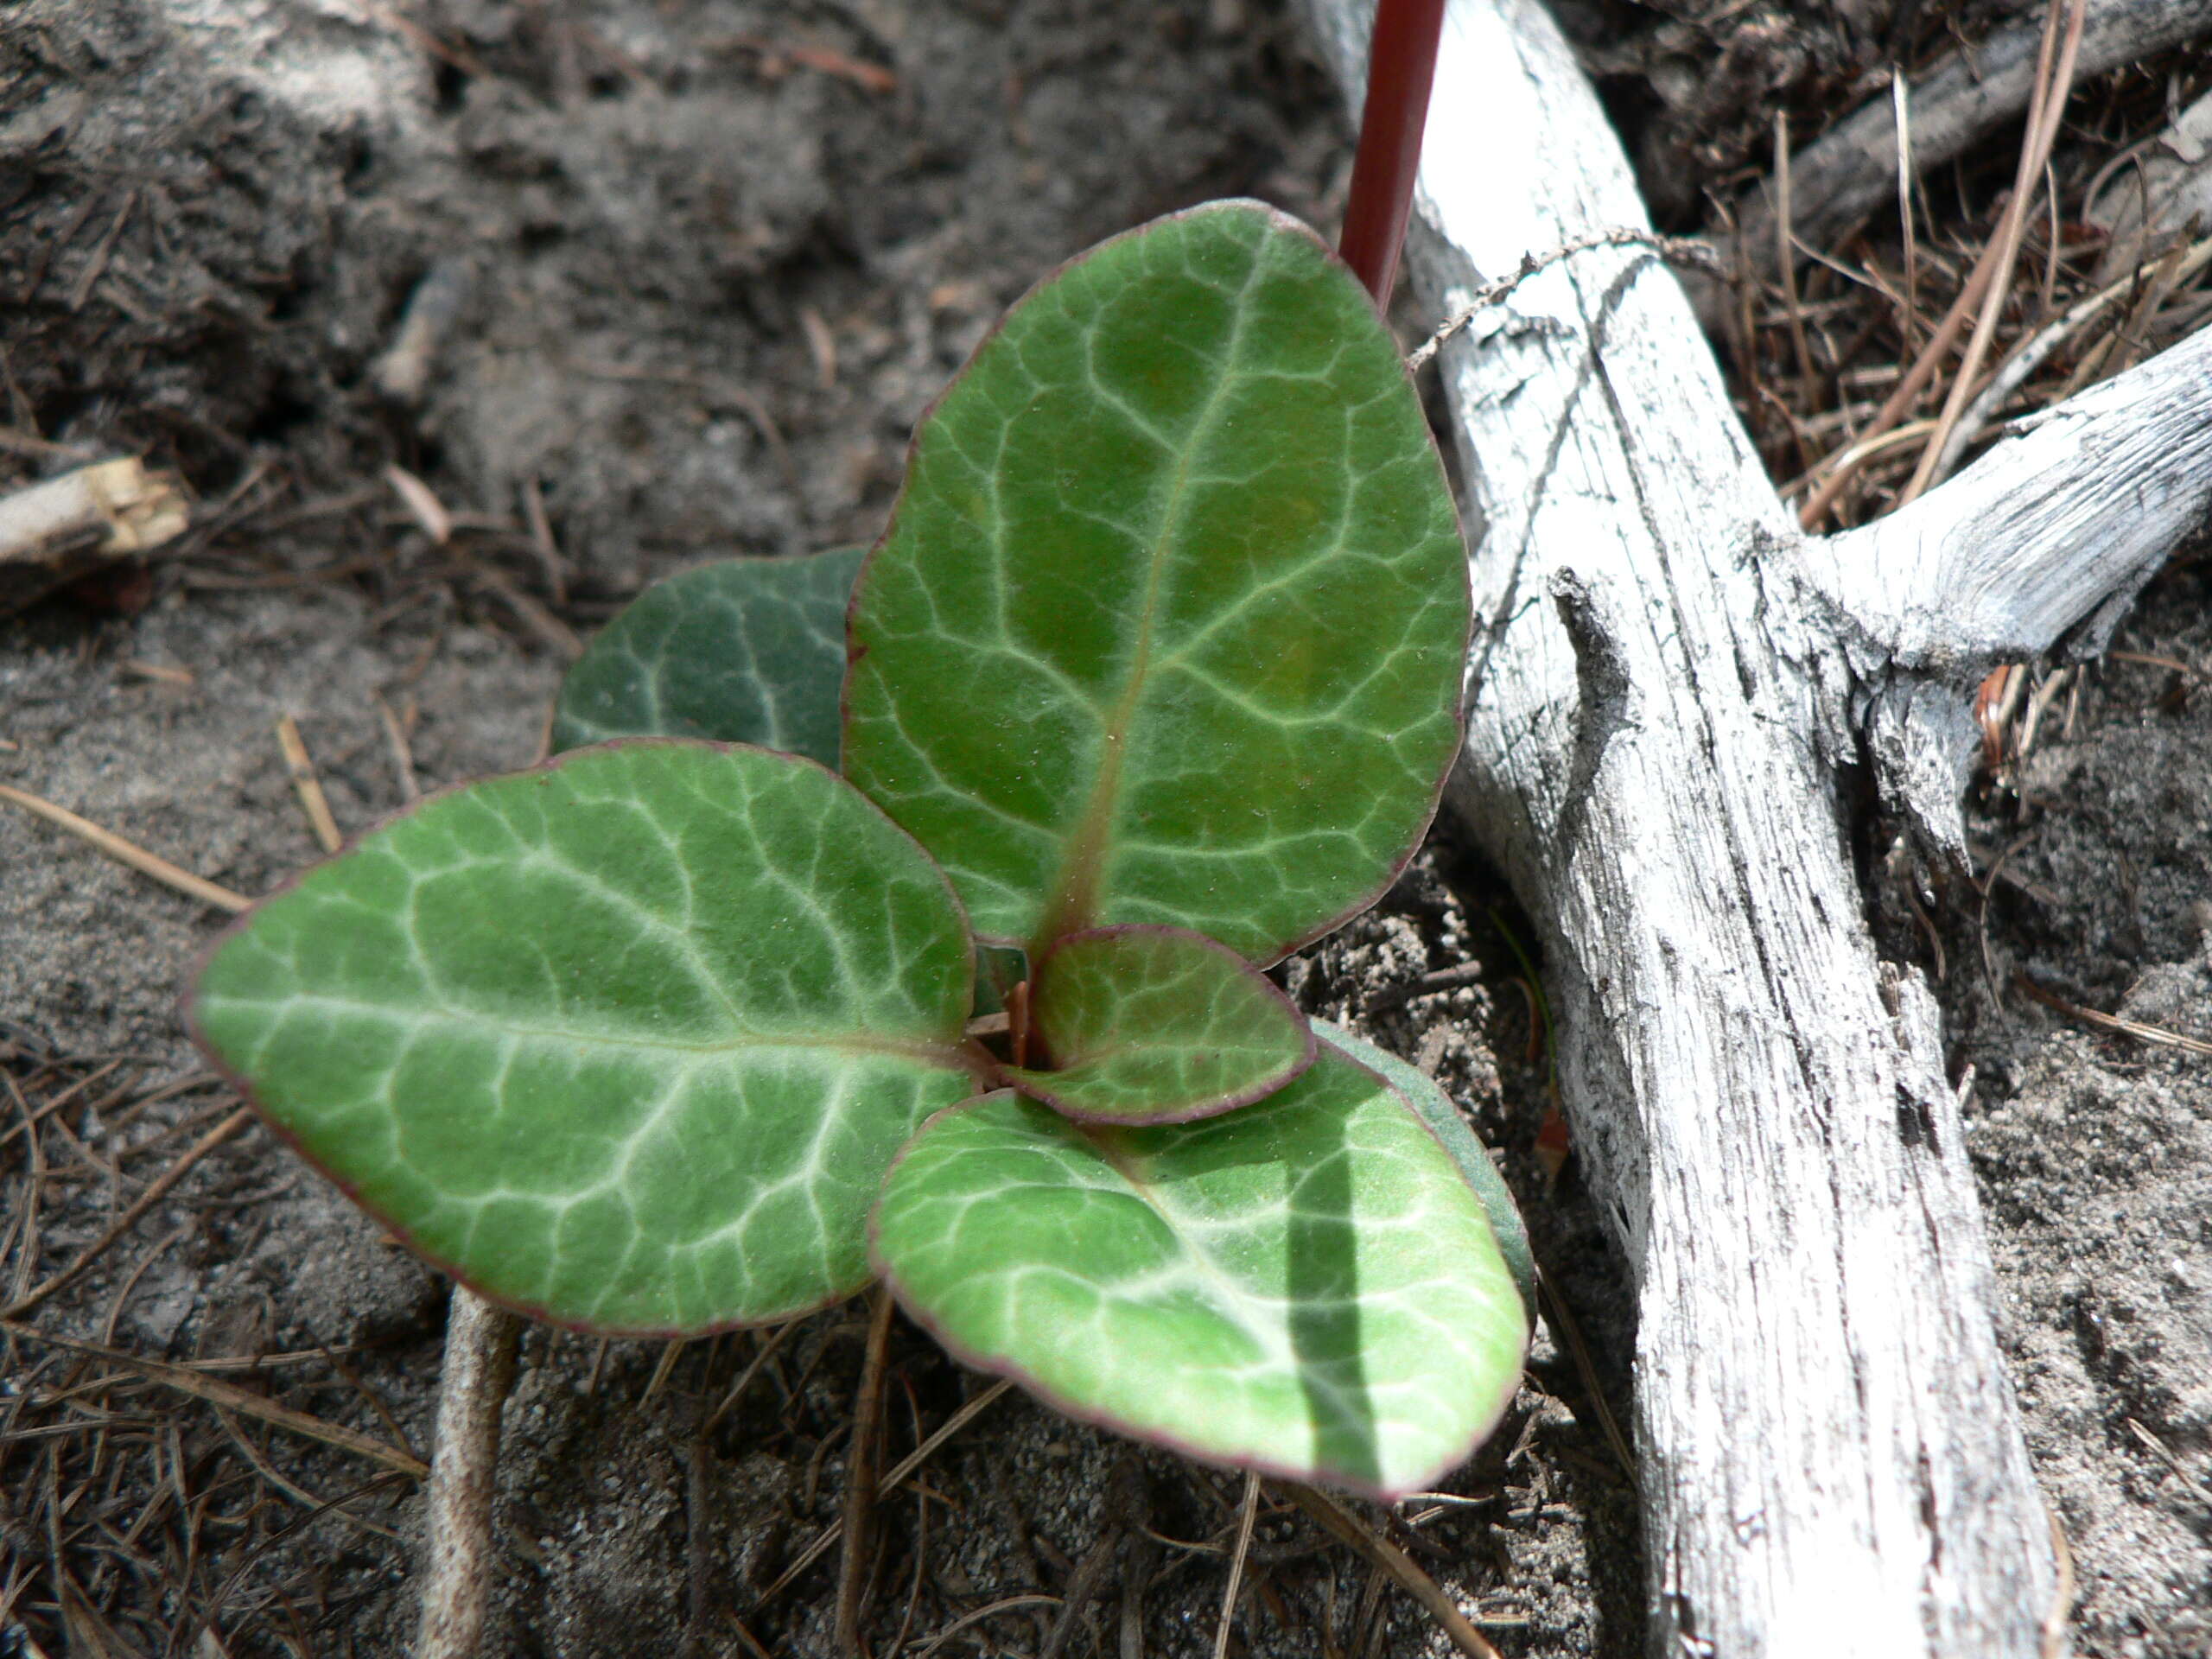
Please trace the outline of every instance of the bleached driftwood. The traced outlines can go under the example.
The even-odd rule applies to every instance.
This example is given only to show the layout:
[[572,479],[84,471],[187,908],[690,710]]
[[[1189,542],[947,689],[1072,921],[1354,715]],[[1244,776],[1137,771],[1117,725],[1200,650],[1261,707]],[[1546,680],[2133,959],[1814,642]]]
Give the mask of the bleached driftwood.
[[[1648,251],[1601,245],[1542,270],[1445,349],[1441,364],[1462,443],[1481,627],[1467,747],[1452,798],[1509,872],[1544,936],[1561,1080],[1576,1147],[1637,1276],[1637,1421],[1654,1653],[1751,1656],[2026,1656],[2056,1649],[2055,1553],[1993,1328],[1993,1280],[1934,1002],[1917,972],[1879,959],[1866,925],[1847,777],[1866,772],[1955,848],[1972,685],[1994,662],[2100,642],[2126,601],[2212,500],[2212,339],[2199,339],[2049,415],[1904,513],[1829,543],[1803,537],[1764,476],[1677,282]],[[1533,0],[1455,0],[1448,12],[1408,257],[1426,306],[1441,317],[1525,255],[1645,219],[1624,156],[1560,35]],[[1357,99],[1369,18],[1367,0],[1308,0],[1337,77]]]

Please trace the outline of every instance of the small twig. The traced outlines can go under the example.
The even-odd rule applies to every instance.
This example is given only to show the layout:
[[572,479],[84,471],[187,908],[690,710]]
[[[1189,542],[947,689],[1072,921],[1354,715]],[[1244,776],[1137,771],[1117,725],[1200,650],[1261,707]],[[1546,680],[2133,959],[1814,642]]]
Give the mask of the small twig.
[[705,1421],[701,1431],[702,1436],[710,1434],[729,1412],[734,1409],[766,1363],[798,1328],[798,1322],[795,1320],[777,1327],[767,1336],[721,1402]]
[[2212,1497],[2212,1483],[2207,1483],[2194,1474],[2178,1454],[2157,1437],[2138,1420],[2131,1416],[2126,1420],[2127,1427],[2139,1441],[2167,1465],[2179,1478],[2200,1497]]
[[2025,972],[2017,972],[2013,980],[2017,988],[2045,1006],[2097,1028],[2131,1038],[2149,1044],[2178,1049],[2191,1053],[2212,1056],[2212,1041],[2117,1015],[2108,1014],[2069,1002],[2037,984]]
[[18,1135],[28,1133],[41,1121],[69,1104],[94,1084],[111,1075],[124,1063],[121,1059],[111,1060],[65,1088],[32,1110],[26,1105],[26,1122],[0,1135],[0,1147],[4,1147]]
[[1668,263],[1700,270],[1721,281],[1729,276],[1715,251],[1703,242],[1629,227],[1594,232],[1543,252],[1525,254],[1514,273],[1477,288],[1471,302],[1443,323],[1405,359],[1408,372],[1416,372],[1433,359],[1444,344],[1465,328],[1480,313],[1507,298],[1519,285],[1547,268],[1580,254],[1601,248],[1637,246],[1649,248]]
[[724,1619],[736,1635],[748,1654],[754,1656],[754,1659],[774,1659],[769,1651],[734,1614],[725,1611]]
[[343,841],[295,718],[288,712],[277,721],[276,734],[289,773],[315,837],[326,853],[335,854],[342,849]]
[[[1999,127],[2020,119],[2033,96],[2035,60],[2043,33],[2039,18],[2031,17],[1993,29],[1916,74],[1910,90],[1912,123],[1908,142],[1913,167],[1922,176],[1955,159]],[[1839,239],[1881,206],[1891,183],[1882,162],[1897,139],[1888,99],[1878,96],[1833,124],[1795,157],[1796,213],[1800,238],[1821,245]],[[2212,22],[2212,4],[2204,0],[2095,0],[2085,30],[2079,73],[2084,80],[2128,64],[2145,64],[2177,45],[2202,37]],[[1737,202],[1738,238],[1762,259],[1771,247],[1768,220],[1773,210],[1770,188],[1757,184]]]
[[1077,1566],[1066,1586],[1062,1607],[1036,1659],[1058,1659],[1067,1648],[1084,1614],[1106,1586],[1126,1540],[1133,1535],[1132,1521],[1144,1510],[1141,1471],[1134,1458],[1126,1452],[1118,1458],[1109,1477],[1101,1532]]
[[1249,1554],[1256,1512],[1261,1478],[1255,1474],[1246,1474],[1234,1544],[1231,1552],[1213,1649],[1213,1659],[1226,1659],[1232,1623],[1245,1565]]
[[2068,1648],[2067,1630],[2076,1590],[2075,1571],[2071,1548],[2055,1507],[2046,1504],[2051,1541],[2057,1567],[2057,1579],[2040,1633],[2040,1659],[2062,1659]]
[[1805,326],[1793,251],[1793,206],[1787,111],[1777,110],[1774,118],[1774,138],[1777,208],[1776,224],[1777,253],[1789,323],[1805,395],[1810,396],[1815,387],[1816,375]]
[[149,1186],[108,1229],[67,1267],[0,1311],[0,1320],[18,1319],[78,1277],[165,1196],[205,1156],[252,1121],[251,1110],[242,1106],[223,1119]]
[[537,637],[563,661],[573,663],[582,655],[584,645],[580,637],[539,601],[528,593],[503,571],[483,562],[467,561],[467,571],[476,582],[505,603]]
[[415,1659],[478,1659],[493,1561],[491,1528],[502,1411],[514,1370],[520,1322],[516,1316],[456,1284],[453,1291],[440,1385],[436,1440],[429,1486],[423,1592]]
[[1380,988],[1367,1000],[1366,1011],[1370,1014],[1393,1010],[1413,1001],[1479,983],[1487,970],[1481,962],[1467,962],[1424,974],[1413,980]]
[[2024,762],[2031,752],[2042,721],[2051,703],[2073,678],[2074,670],[2062,668],[2044,682],[2028,700],[2027,707],[2014,747],[2015,760]]
[[416,777],[414,760],[405,725],[381,694],[375,694],[374,700],[392,755],[395,768],[403,799],[411,803],[420,798],[421,790]]
[[316,1516],[333,1512],[367,1531],[395,1542],[402,1541],[399,1534],[384,1524],[346,1512],[340,1506],[347,1499],[326,1500],[295,1483],[271,1465],[229,1412],[219,1407],[214,1408],[217,1420],[226,1436],[267,1484]]
[[1827,479],[1799,510],[1800,527],[1814,530],[1846,490],[1860,465],[1881,450],[1877,442],[1892,432],[1932,378],[1986,293],[1996,266],[1999,245],[1994,237],[1987,244],[1948,312],[1873,418],[1861,429],[1854,440],[1832,460],[1814,469],[1816,474],[1826,470]]
[[1911,353],[1918,307],[1918,273],[1917,238],[1912,204],[1914,169],[1911,145],[1909,84],[1901,67],[1892,66],[1891,84],[1897,145],[1897,198],[1903,238],[1904,296],[1900,319],[1900,335],[1905,353]]
[[842,1650],[856,1656],[861,1654],[862,1605],[871,1562],[885,1398],[885,1366],[894,1303],[880,1283],[871,1292],[872,1306],[848,1452],[842,1516],[844,1541],[835,1611],[835,1641]]
[[429,1473],[429,1469],[414,1456],[359,1432],[276,1403],[263,1395],[182,1365],[147,1359],[124,1351],[48,1332],[0,1318],[0,1333],[96,1357],[133,1371],[186,1395],[369,1459],[402,1474],[421,1480]]
[[686,1618],[680,1651],[681,1659],[697,1659],[709,1651],[715,1530],[711,1469],[711,1443],[706,1430],[702,1396],[696,1407],[701,1413],[698,1429],[690,1436],[685,1454],[686,1582]]
[[663,1389],[680,1356],[689,1344],[690,1338],[677,1338],[664,1342],[646,1388],[639,1401],[639,1408],[651,1405]]
[[[881,1480],[878,1491],[884,1493],[897,1489],[949,1440],[1013,1386],[1011,1379],[1001,1379],[966,1404]],[[840,1541],[843,1522],[840,1521],[823,1529],[760,1596],[755,1606],[766,1605]]]
[[1056,1606],[1061,1605],[1061,1598],[1044,1593],[1027,1593],[1004,1598],[963,1616],[946,1627],[916,1656],[916,1659],[928,1659],[957,1635],[984,1619],[1006,1612],[1029,1607]]
[[1500,1659],[1496,1649],[1427,1573],[1406,1554],[1360,1522],[1357,1518],[1316,1489],[1288,1483],[1279,1483],[1281,1491],[1325,1529],[1395,1581],[1423,1606],[1461,1653],[1471,1659]]
[[[2070,94],[2088,0],[2052,0],[2036,99],[2031,110],[2012,194],[1993,243],[1999,251],[1977,321],[1928,446],[1896,505],[1907,505],[1938,479],[1941,461],[1964,409],[2005,307],[2037,180],[2043,174]],[[2063,25],[2063,41],[2056,46],[2055,67],[2044,71]]]
[[16,804],[84,840],[101,852],[203,903],[233,912],[249,909],[253,900],[192,874],[46,799],[0,784],[0,798]]
[[[2113,305],[2134,293],[2149,265],[2145,265],[2075,305],[2010,354],[1967,406],[1944,447],[1936,471],[1943,475],[1953,470],[1968,446],[1991,424],[2006,400],[2082,328]],[[2212,238],[2205,238],[2189,248],[2171,276],[2173,282],[2185,281],[2212,262]]]
[[544,569],[548,593],[554,605],[562,607],[568,602],[567,567],[550,525],[537,480],[534,476],[524,479],[521,492],[525,519],[531,541]]
[[1627,1440],[1605,1397],[1592,1357],[1576,1319],[1551,1277],[1540,1269],[1536,1278],[1546,1315],[1563,1340],[1622,1473],[1633,1483],[1637,1466]]
[[[2178,658],[2126,650],[2112,650],[2106,653],[2107,660],[2118,661],[2164,669],[2181,675],[2186,678],[2201,681],[2212,677],[2207,671]],[[4,1137],[0,1137],[0,1144],[4,1144]]]

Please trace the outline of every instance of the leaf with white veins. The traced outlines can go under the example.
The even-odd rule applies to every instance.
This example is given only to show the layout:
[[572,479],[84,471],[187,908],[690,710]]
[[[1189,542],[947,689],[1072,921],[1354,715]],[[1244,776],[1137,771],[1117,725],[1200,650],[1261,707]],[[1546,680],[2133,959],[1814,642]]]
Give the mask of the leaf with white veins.
[[679,573],[651,587],[607,623],[569,672],[558,696],[552,741],[556,752],[628,735],[664,735],[746,743],[807,756],[833,768],[838,764],[846,609],[865,549],[844,548],[789,558],[753,557],[716,562]]
[[1053,1070],[1006,1068],[1009,1079],[1024,1093],[1077,1119],[1139,1124],[1194,1120],[1256,1101],[1287,1084],[1313,1061],[1315,1041],[1303,1017],[1265,977],[1230,950],[1199,935],[1165,927],[1122,927],[1075,933],[1059,940],[1039,963],[1031,993],[1033,1033],[1052,1058]]
[[1482,1202],[1531,1321],[1535,1309],[1535,1264],[1525,1224],[1503,1178],[1449,1096],[1435,1081],[1394,1054],[1330,1022],[1316,1020],[1310,1022],[1317,1039],[1375,1071],[1400,1091],[1435,1135]]
[[975,1088],[961,1045],[972,983],[972,944],[953,891],[919,848],[845,783],[812,762],[757,749],[644,740],[576,751],[544,767],[435,796],[258,905],[215,944],[188,1009],[196,1038],[276,1128],[421,1253],[487,1295],[564,1323],[614,1332],[677,1332],[782,1318],[850,1294],[867,1280],[865,1220],[886,1167],[918,1123]]
[[1083,1127],[1010,1093],[991,1095],[937,1116],[894,1165],[874,1222],[874,1255],[906,1309],[969,1362],[1014,1377],[1065,1412],[1209,1460],[1390,1497],[1422,1486],[1462,1459],[1497,1421],[1516,1389],[1527,1338],[1520,1300],[1475,1193],[1411,1107],[1377,1075],[1325,1047],[1308,1071],[1267,1101],[1198,1122],[1139,1129]]
[[861,572],[850,614],[843,766],[854,781],[923,842],[957,883],[982,938],[1042,949],[1063,934],[1109,924],[1158,924],[1192,928],[1263,964],[1376,899],[1421,839],[1455,752],[1471,610],[1465,561],[1447,481],[1398,348],[1359,283],[1306,228],[1256,203],[1230,201],[1164,219],[1092,249],[1020,302],[921,425],[891,527]]

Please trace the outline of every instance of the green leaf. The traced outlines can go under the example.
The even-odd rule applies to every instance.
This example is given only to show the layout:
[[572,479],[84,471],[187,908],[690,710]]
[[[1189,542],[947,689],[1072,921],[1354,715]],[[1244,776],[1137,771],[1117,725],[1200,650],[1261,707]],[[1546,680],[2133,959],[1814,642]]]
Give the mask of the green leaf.
[[1410,1107],[1376,1075],[1326,1048],[1308,1071],[1268,1101],[1196,1123],[1141,1129],[1084,1128],[1010,1093],[994,1094],[932,1119],[894,1165],[874,1220],[874,1257],[906,1310],[969,1363],[1016,1377],[1064,1412],[1210,1460],[1389,1497],[1418,1489],[1463,1459],[1501,1415],[1515,1390],[1527,1341],[1521,1305],[1475,1194]]
[[705,564],[653,585],[607,625],[567,675],[556,703],[552,746],[561,751],[626,735],[667,735],[747,743],[808,756],[834,768],[838,763],[841,688],[845,667],[844,614],[865,549],[843,548],[791,558],[746,558]]
[[890,530],[862,571],[851,611],[844,757],[847,774],[927,846],[957,882],[981,936],[1041,949],[1062,934],[1105,924],[1164,924],[1199,931],[1264,964],[1375,901],[1418,842],[1455,751],[1471,607],[1463,549],[1446,476],[1396,346],[1357,283],[1304,226],[1258,204],[1231,201],[1170,217],[1101,245],[1040,285],[1014,309],[922,425]]
[[1274,1093],[1313,1062],[1316,1045],[1304,1019],[1268,980],[1226,948],[1192,932],[1162,927],[1122,927],[1065,936],[1042,959],[1032,993],[1033,1031],[1056,1069],[1004,1068],[1020,1091],[1079,1120],[1145,1124],[1189,1121],[1232,1109]]
[[814,763],[761,750],[644,740],[578,751],[545,767],[438,795],[257,906],[210,953],[188,1009],[196,1038],[283,1134],[420,1252],[487,1295],[562,1322],[613,1332],[687,1332],[783,1317],[847,1295],[867,1281],[865,1219],[886,1167],[918,1123],[974,1089],[959,1047],[972,984],[972,944],[950,887],[917,846],[848,785]]
[[1310,1024],[1319,1040],[1374,1071],[1400,1091],[1423,1119],[1461,1172],[1484,1206],[1503,1256],[1512,1273],[1527,1318],[1533,1322],[1536,1305],[1534,1258],[1526,1228],[1507,1183],[1451,1099],[1433,1079],[1395,1055],[1332,1023],[1314,1019]]

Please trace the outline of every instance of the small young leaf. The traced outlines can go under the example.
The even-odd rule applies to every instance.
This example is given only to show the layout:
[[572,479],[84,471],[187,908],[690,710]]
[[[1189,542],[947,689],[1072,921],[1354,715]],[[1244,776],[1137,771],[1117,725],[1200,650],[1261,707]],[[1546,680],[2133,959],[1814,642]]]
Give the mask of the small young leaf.
[[1316,1020],[1310,1021],[1317,1039],[1378,1073],[1402,1094],[1435,1135],[1482,1202],[1503,1258],[1511,1271],[1529,1320],[1533,1322],[1536,1305],[1533,1254],[1523,1219],[1502,1175],[1449,1096],[1433,1079],[1397,1057],[1330,1022]]
[[1020,302],[921,426],[891,527],[861,573],[851,612],[843,763],[849,775],[931,849],[959,887],[982,936],[1042,949],[1064,933],[1127,922],[1186,926],[1264,964],[1373,902],[1420,840],[1455,751],[1471,607],[1463,549],[1446,479],[1397,347],[1357,281],[1304,226],[1255,203],[1230,201],[1165,219],[1093,249]]
[[1375,1073],[1325,1048],[1309,1071],[1268,1101],[1196,1123],[1141,1129],[1084,1128],[1009,1092],[989,1096],[933,1118],[894,1165],[874,1223],[874,1257],[906,1308],[970,1363],[1014,1376],[1066,1413],[1207,1459],[1389,1497],[1416,1489],[1459,1461],[1495,1423],[1513,1395],[1527,1341],[1521,1305],[1475,1194],[1411,1108]]
[[845,663],[844,614],[865,549],[844,548],[791,558],[743,558],[701,565],[653,585],[609,622],[569,672],[556,703],[552,744],[557,752],[626,735],[667,735],[747,743],[807,756],[834,768],[839,763],[839,701]]
[[1223,1112],[1271,1095],[1313,1062],[1316,1045],[1304,1019],[1274,985],[1233,952],[1204,937],[1173,928],[1133,926],[1098,930],[1065,937],[1042,959],[1032,992],[1033,1029],[1057,1070],[1005,1069],[1020,1091],[1079,1120],[1141,1124],[1188,1121]]
[[865,1218],[886,1167],[915,1125],[975,1088],[959,1051],[972,983],[972,944],[951,888],[918,848],[846,783],[811,762],[756,749],[638,740],[574,753],[546,767],[437,795],[257,906],[212,950],[188,1008],[196,1039],[280,1131],[421,1253],[486,1294],[562,1322],[614,1332],[686,1332],[784,1317],[849,1294],[867,1280]]

